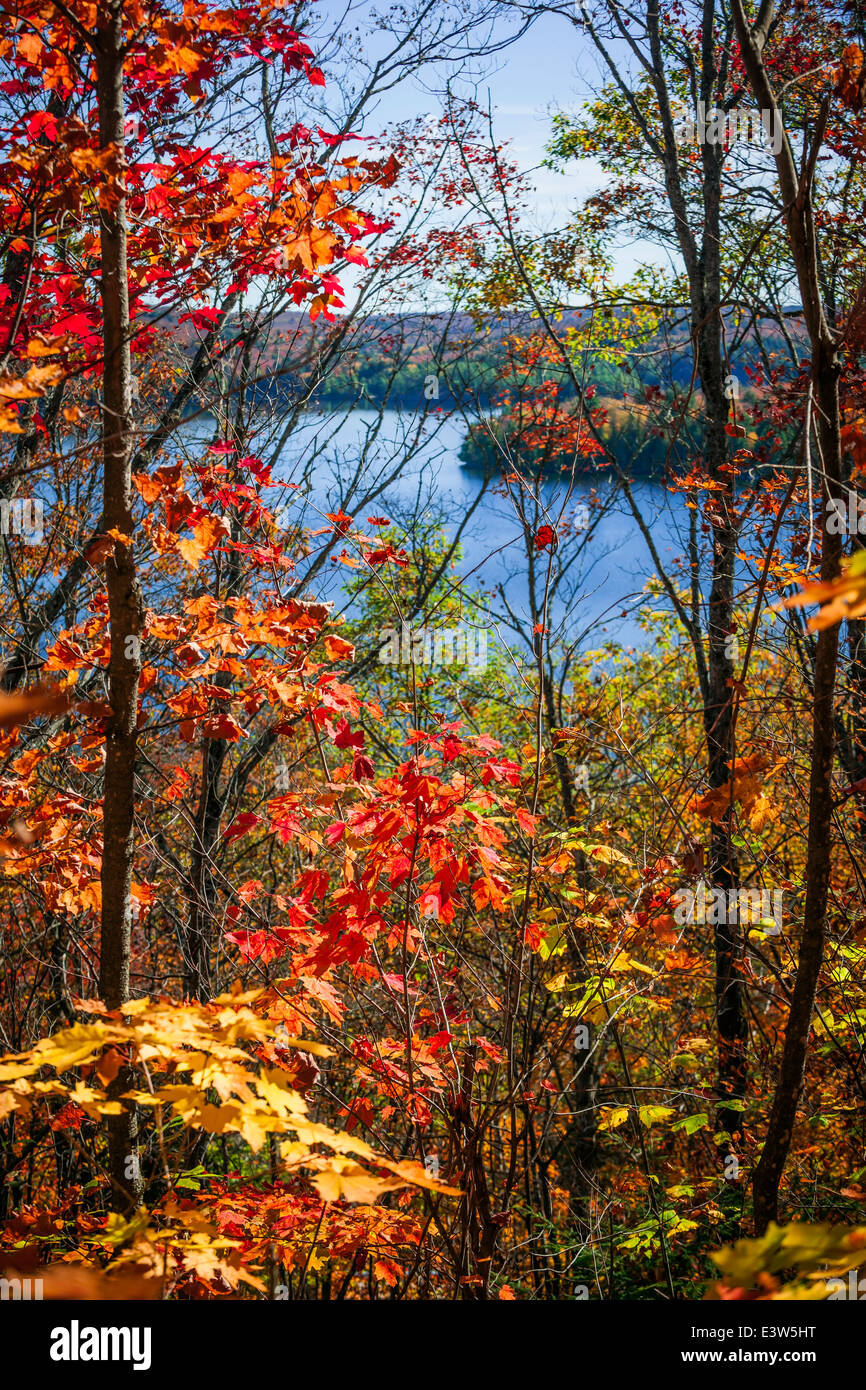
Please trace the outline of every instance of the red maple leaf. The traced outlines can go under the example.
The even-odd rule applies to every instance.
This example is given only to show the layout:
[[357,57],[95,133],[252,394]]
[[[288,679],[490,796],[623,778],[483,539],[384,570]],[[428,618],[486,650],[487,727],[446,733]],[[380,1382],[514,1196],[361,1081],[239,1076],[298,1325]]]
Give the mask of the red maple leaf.
[[364,733],[362,729],[354,733],[350,731],[348,721],[342,717],[336,727],[334,738],[335,746],[340,749],[360,748],[364,747]]

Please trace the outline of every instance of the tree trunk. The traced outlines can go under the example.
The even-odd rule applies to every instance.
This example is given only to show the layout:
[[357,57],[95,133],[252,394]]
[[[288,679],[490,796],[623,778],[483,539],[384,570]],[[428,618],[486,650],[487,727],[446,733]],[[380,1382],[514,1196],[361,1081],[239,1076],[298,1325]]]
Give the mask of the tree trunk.
[[[835,739],[835,688],[838,647],[838,625],[820,631],[815,649],[805,906],[798,965],[777,1084],[764,1144],[753,1178],[755,1228],[759,1235],[778,1217],[779,1186],[789,1151],[804,1077],[812,1015],[825,944],[826,916],[831,862],[833,805],[832,786]],[[796,269],[803,310],[811,347],[811,388],[814,394],[822,486],[822,516],[827,516],[826,502],[841,495],[842,457],[839,394],[840,360],[835,337],[821,297],[817,236],[811,193],[812,177],[830,104],[825,100],[808,155],[799,173],[786,132],[775,155],[788,239]],[[747,21],[741,0],[733,0],[734,20],[749,84],[760,109],[784,131],[781,114],[763,59],[763,51],[773,20],[774,0],[763,0],[754,26]],[[842,538],[823,525],[820,572],[822,581],[836,579],[842,555]]]
[[[227,788],[223,783],[223,773],[230,746],[225,739],[202,738],[202,782],[186,892],[189,908],[184,948],[184,989],[189,997],[204,1002],[212,995],[211,955],[217,894],[214,878],[214,856],[226,803]],[[238,458],[249,441],[244,415],[251,372],[251,355],[255,337],[251,334],[244,338],[241,352],[234,420],[230,419],[231,396],[228,382],[224,382],[221,435],[234,438]],[[218,572],[215,596],[226,604],[240,595],[244,586],[239,551],[233,550],[225,558],[224,594],[220,594],[222,571]],[[244,535],[241,519],[234,505],[230,510],[232,540],[240,545]],[[229,672],[219,671],[213,676],[213,683],[227,691],[234,682]],[[234,465],[231,480],[237,484],[242,480]],[[233,610],[227,605],[223,611],[227,620],[233,618]]]
[[[734,605],[734,566],[738,537],[731,476],[727,470],[730,403],[726,391],[720,252],[723,150],[705,139],[702,144],[702,219],[697,235],[692,232],[680,177],[675,130],[665,66],[658,0],[647,0],[647,27],[652,62],[651,73],[662,119],[665,186],[689,283],[691,331],[696,368],[706,408],[705,459],[707,474],[716,486],[712,516],[712,573],[707,625],[706,686],[702,686],[704,730],[707,748],[707,778],[711,788],[723,787],[731,777],[734,749],[732,632]],[[748,1029],[745,980],[742,973],[743,939],[736,913],[733,919],[715,926],[714,933],[719,1128],[737,1138],[742,1128],[741,1104],[745,1096]],[[704,0],[698,97],[709,110],[725,77],[719,66],[727,45],[717,26],[715,0]],[[740,887],[740,869],[733,841],[733,807],[721,823],[711,825],[709,867],[712,886],[726,891]]]
[[[789,1151],[804,1078],[812,1016],[825,944],[827,902],[831,862],[833,806],[832,781],[835,745],[834,699],[838,649],[838,625],[820,631],[816,647],[813,694],[809,813],[804,916],[797,973],[790,1008],[779,1075],[764,1144],[753,1178],[755,1229],[761,1235],[769,1223],[778,1219],[779,1186]],[[818,435],[825,461],[825,489],[838,485],[841,467],[838,367],[835,350],[829,358],[818,343],[813,344],[813,377],[819,409]],[[842,551],[840,537],[828,534],[826,527],[822,531],[821,580],[836,578]]]
[[[103,818],[102,903],[100,958],[100,989],[107,1007],[116,1009],[129,998],[134,791],[143,606],[131,542],[119,542],[105,563],[110,625],[109,696],[112,712],[107,731]],[[106,532],[115,528],[128,538],[133,531],[131,460],[132,455],[130,337],[125,190],[123,184],[124,135],[123,4],[114,0],[99,11],[96,44],[100,148],[115,150],[120,184],[100,212],[101,272],[104,360],[103,422],[103,522]],[[128,1106],[121,1115],[107,1118],[109,1164],[114,1208],[125,1211],[140,1204],[142,1187],[137,1148],[137,1122],[134,1107]],[[112,1087],[118,1093],[130,1086],[129,1070],[123,1066]]]
[[[187,891],[189,912],[184,949],[184,989],[189,998],[203,1002],[211,998],[212,988],[210,957],[213,918],[216,908],[216,892],[213,876],[213,854],[219,834],[224,807],[224,793],[221,789],[221,779],[228,746],[225,740],[204,738],[202,742],[202,783]],[[227,688],[231,679],[224,673],[217,673],[214,683]]]

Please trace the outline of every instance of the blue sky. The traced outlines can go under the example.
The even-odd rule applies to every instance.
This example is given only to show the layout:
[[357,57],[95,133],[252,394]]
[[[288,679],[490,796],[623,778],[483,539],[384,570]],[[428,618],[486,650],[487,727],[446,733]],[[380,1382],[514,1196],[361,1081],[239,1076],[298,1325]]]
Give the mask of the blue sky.
[[[604,184],[605,176],[594,160],[574,161],[563,174],[539,167],[551,129],[553,112],[558,109],[576,109],[593,88],[597,90],[603,76],[598,55],[580,31],[561,15],[541,15],[525,35],[478,67],[474,90],[464,81],[461,89],[486,107],[490,96],[497,138],[507,142],[520,169],[534,169],[535,203],[534,220],[542,230],[566,222],[568,210]],[[376,117],[366,128],[422,114],[436,113],[440,106],[435,90],[444,84],[446,69],[434,69],[402,82],[382,97]],[[625,276],[648,259],[658,259],[658,251],[642,242],[619,250],[615,259],[620,275]],[[322,10],[331,15],[344,9],[333,0],[322,0]],[[361,19],[371,6],[363,0],[354,11]]]

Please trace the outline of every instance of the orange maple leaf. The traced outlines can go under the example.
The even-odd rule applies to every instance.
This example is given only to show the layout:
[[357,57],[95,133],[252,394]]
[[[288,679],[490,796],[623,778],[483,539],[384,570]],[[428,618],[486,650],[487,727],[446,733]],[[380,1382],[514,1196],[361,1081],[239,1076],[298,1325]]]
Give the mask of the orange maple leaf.
[[197,570],[202,559],[213,550],[220,537],[231,534],[228,520],[224,517],[204,516],[193,528],[193,538],[179,541],[178,549],[183,559],[193,570]]

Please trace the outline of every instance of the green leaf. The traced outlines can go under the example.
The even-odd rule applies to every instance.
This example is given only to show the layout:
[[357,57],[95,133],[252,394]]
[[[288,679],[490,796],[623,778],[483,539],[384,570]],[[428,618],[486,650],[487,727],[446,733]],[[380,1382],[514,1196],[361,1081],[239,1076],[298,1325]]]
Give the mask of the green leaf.
[[701,1112],[678,1121],[671,1126],[672,1130],[678,1131],[681,1130],[690,1135],[709,1126],[710,1121],[707,1114]]
[[657,1123],[661,1123],[667,1120],[669,1116],[673,1115],[676,1111],[669,1107],[654,1105],[639,1107],[638,1112],[641,1123],[648,1128]]

